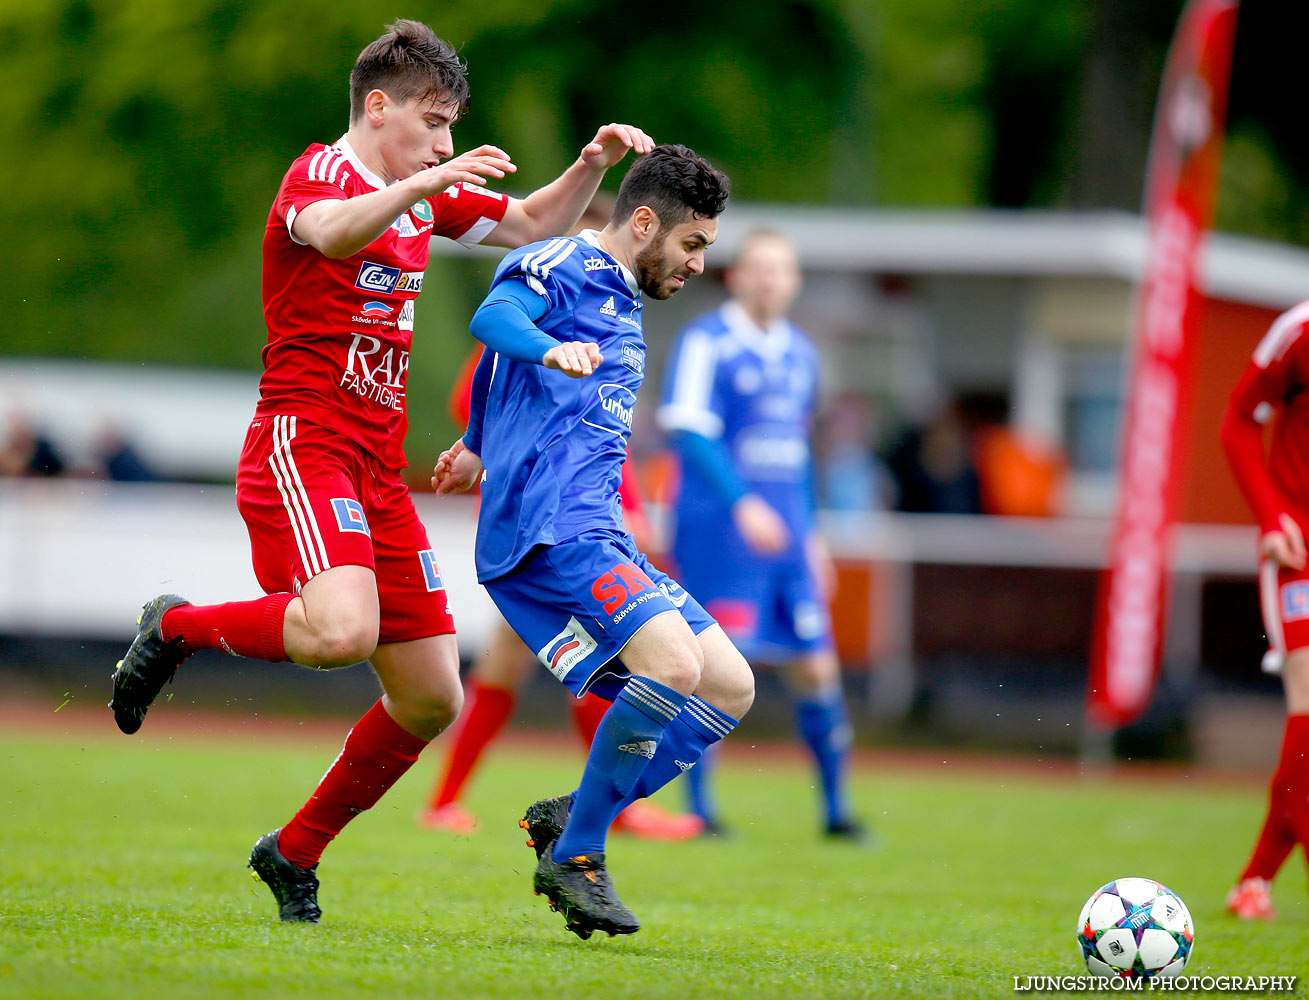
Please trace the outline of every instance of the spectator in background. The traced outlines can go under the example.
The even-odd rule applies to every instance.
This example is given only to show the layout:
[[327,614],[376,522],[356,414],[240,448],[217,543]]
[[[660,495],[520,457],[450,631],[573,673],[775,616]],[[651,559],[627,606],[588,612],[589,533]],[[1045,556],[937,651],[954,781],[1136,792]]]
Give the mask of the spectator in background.
[[982,512],[991,515],[1025,517],[1051,517],[1058,513],[1067,471],[1067,460],[1059,448],[1028,433],[1024,433],[1009,425],[1008,399],[1003,393],[973,393],[961,400],[961,409],[967,414],[972,433],[974,458],[978,476]]
[[895,479],[898,492],[896,510],[914,513],[978,514],[982,511],[980,482],[973,454],[973,444],[967,423],[957,402],[951,400],[940,408],[935,417],[925,426],[905,431],[887,456],[887,464]]
[[50,439],[37,429],[26,416],[15,411],[10,417],[7,435],[0,453],[0,474],[9,476],[32,477],[54,477],[64,473],[66,466]]
[[[860,841],[865,833],[849,807],[846,775],[851,733],[827,605],[836,574],[813,517],[810,424],[817,398],[818,356],[811,339],[786,316],[801,286],[801,274],[792,244],[778,233],[759,230],[746,237],[726,278],[732,300],[694,321],[678,337],[666,372],[658,421],[680,456],[682,476],[674,506],[675,526],[672,549],[686,589],[700,601],[747,657],[784,666],[794,695],[796,725],[811,752],[822,789],[823,820],[827,836]],[[687,771],[693,806],[711,832],[720,827],[707,788],[709,757]]]
[[97,436],[96,453],[105,473],[110,480],[120,482],[146,482],[155,481],[159,478],[142,457],[136,448],[121,430],[110,424]]
[[870,512],[887,510],[893,491],[889,473],[876,454],[877,423],[871,406],[865,398],[856,393],[845,393],[833,400],[817,420],[818,432],[815,436],[817,449],[816,460],[817,504],[820,509],[843,512]]

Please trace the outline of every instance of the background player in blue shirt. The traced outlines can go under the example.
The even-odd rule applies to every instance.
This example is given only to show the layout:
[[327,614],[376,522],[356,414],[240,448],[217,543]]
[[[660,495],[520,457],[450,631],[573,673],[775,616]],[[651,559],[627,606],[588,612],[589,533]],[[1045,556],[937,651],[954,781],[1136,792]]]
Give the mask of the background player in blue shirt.
[[[860,840],[865,832],[850,813],[845,777],[851,735],[826,603],[834,577],[830,558],[814,523],[810,434],[819,377],[818,354],[809,337],[786,317],[802,281],[793,246],[780,234],[758,230],[747,237],[726,279],[733,298],[715,311],[695,320],[679,335],[666,372],[658,420],[681,457],[681,483],[674,505],[675,525],[672,552],[683,581],[751,660],[783,665],[794,697],[796,725],[813,755],[821,780],[826,834]],[[706,787],[708,759],[690,774],[692,806],[711,832],[720,828]]]
[[484,471],[476,547],[477,574],[509,624],[553,674],[578,697],[589,689],[612,701],[596,733],[579,787],[573,794],[533,803],[522,821],[539,856],[533,887],[563,913],[568,928],[585,939],[595,930],[632,934],[640,925],[615,894],[604,863],[605,836],[614,817],[634,799],[648,796],[697,762],[708,747],[729,733],[753,701],[753,675],[724,632],[685,589],[650,564],[623,529],[618,490],[637,394],[645,373],[641,295],[666,300],[702,269],[728,195],[728,178],[684,146],[659,146],[637,161],[625,177],[606,228],[528,246],[506,256],[469,328],[487,346],[474,381],[468,431],[436,464],[432,483],[438,494],[469,488]]

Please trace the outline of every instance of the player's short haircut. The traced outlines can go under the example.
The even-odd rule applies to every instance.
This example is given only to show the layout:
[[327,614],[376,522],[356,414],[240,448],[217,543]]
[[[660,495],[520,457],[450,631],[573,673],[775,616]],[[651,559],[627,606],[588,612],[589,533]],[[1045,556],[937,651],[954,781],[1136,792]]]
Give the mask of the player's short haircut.
[[660,145],[637,159],[624,178],[616,200],[611,221],[620,222],[628,219],[635,210],[644,205],[654,211],[662,228],[679,225],[691,215],[697,218],[715,218],[723,212],[730,194],[730,182],[726,175],[684,145]]
[[747,232],[740,242],[732,261],[732,266],[737,266],[755,245],[762,242],[772,242],[779,243],[790,249],[794,253],[794,245],[789,237],[778,230],[766,227],[758,227]]
[[366,47],[360,54],[350,76],[351,122],[357,121],[363,115],[365,98],[374,88],[382,91],[401,105],[416,98],[444,104],[455,104],[461,113],[466,108],[470,95],[465,66],[449,43],[440,38],[425,24],[413,20],[401,19],[388,26],[386,33]]

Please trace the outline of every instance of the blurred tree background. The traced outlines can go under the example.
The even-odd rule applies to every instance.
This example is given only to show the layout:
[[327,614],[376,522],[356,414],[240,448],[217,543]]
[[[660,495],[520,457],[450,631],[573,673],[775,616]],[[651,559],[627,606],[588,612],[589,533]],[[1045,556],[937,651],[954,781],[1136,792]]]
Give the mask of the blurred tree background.
[[[457,149],[488,141],[507,148],[521,166],[509,189],[524,193],[563,170],[600,123],[636,122],[661,141],[685,141],[727,169],[742,200],[902,207],[1138,208],[1154,94],[1182,0],[815,0],[639,9],[592,0],[455,0],[386,9],[365,0],[341,0],[308,8],[290,0],[29,0],[0,8],[0,122],[10,153],[0,163],[7,198],[1,206],[5,318],[0,350],[12,354],[214,365],[257,371],[264,337],[259,294],[260,239],[271,200],[286,166],[309,142],[334,140],[347,127],[347,75],[359,50],[398,15],[424,19],[458,48],[470,67],[472,106],[456,130]],[[1240,15],[1230,114],[1231,136],[1219,200],[1219,227],[1280,240],[1309,242],[1309,142],[1300,119],[1294,48],[1309,24],[1309,5],[1247,0]],[[449,436],[439,399],[470,342],[464,325],[489,274],[485,258],[435,260],[419,310],[409,396],[416,434]]]

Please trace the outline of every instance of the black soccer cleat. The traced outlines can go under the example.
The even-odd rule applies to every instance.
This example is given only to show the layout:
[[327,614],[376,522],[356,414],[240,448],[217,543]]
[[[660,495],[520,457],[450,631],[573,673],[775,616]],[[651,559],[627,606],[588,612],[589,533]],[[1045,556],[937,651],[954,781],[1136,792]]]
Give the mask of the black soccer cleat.
[[137,621],[138,631],[123,659],[117,662],[113,678],[113,694],[109,706],[113,711],[117,726],[124,734],[132,734],[138,731],[150,706],[166,683],[172,679],[176,669],[190,653],[179,639],[165,640],[161,632],[161,622],[165,613],[171,608],[190,603],[177,594],[160,595],[146,603]]
[[529,835],[527,846],[534,847],[539,861],[547,846],[552,844],[561,834],[567,822],[571,806],[571,795],[564,795],[558,797],[540,800],[530,805],[519,823],[520,827],[528,831]]
[[552,855],[553,841],[542,850],[533,879],[534,892],[546,896],[552,909],[564,915],[566,929],[585,941],[596,931],[606,931],[610,936],[635,933],[640,927],[639,921],[617,897],[606,867],[603,853],[573,857],[561,862],[555,862]]
[[877,838],[858,820],[851,817],[847,817],[827,824],[824,831],[827,838],[836,841],[841,841],[867,847],[873,846]]
[[261,837],[253,847],[247,866],[252,869],[252,878],[263,881],[271,890],[278,904],[280,920],[290,922],[319,923],[322,913],[315,898],[320,884],[316,876],[317,864],[308,869],[300,868],[284,857],[277,848],[280,828]]

